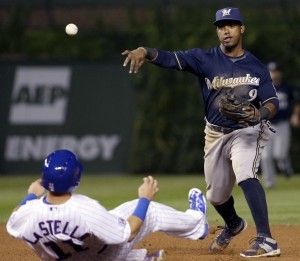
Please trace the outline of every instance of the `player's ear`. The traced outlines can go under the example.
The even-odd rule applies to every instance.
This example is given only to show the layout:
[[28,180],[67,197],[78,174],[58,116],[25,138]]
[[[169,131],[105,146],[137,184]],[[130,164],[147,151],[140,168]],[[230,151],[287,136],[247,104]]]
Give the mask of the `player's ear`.
[[245,30],[245,26],[243,25],[242,24],[240,28],[241,34],[243,34]]

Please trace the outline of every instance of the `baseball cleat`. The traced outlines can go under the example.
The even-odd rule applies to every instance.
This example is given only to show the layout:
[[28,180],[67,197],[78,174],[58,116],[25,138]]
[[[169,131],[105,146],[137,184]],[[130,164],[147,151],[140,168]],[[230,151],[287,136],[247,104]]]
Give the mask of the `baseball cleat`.
[[164,250],[162,249],[158,251],[146,256],[144,260],[145,261],[164,261],[168,260],[166,258],[166,254]]
[[205,226],[205,230],[203,234],[199,239],[203,239],[207,237],[208,233],[209,227],[207,219],[207,203],[205,197],[201,191],[200,189],[196,188],[191,188],[188,195],[190,205],[190,209],[202,212],[205,216],[206,222]]
[[198,211],[200,211],[206,215],[207,217],[207,205],[206,200],[203,194],[200,189],[195,188],[191,188],[193,189],[190,189],[189,194],[190,209]]
[[229,244],[233,238],[242,232],[247,228],[247,222],[243,219],[241,217],[241,221],[239,225],[236,229],[229,229],[226,225],[223,227],[219,227],[217,228],[222,229],[221,233],[214,239],[209,249],[209,252],[213,253],[217,253],[223,251]]
[[240,256],[247,258],[269,257],[271,257],[280,256],[281,252],[276,241],[272,238],[267,237],[263,236],[259,236],[254,238],[253,237],[250,241],[250,245],[252,242],[253,244],[250,249],[247,250],[240,254]]

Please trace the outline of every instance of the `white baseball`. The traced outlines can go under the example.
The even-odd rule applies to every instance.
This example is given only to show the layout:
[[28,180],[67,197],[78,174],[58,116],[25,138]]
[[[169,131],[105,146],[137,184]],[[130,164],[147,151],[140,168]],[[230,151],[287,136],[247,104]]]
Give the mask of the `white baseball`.
[[75,24],[71,23],[69,24],[65,27],[65,30],[68,35],[76,35],[78,31],[78,28]]

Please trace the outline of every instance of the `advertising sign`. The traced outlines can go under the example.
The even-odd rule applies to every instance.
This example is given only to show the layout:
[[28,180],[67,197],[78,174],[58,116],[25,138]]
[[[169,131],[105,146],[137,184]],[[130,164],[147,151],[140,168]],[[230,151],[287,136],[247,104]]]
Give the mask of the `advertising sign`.
[[111,62],[103,64],[90,64],[86,63],[58,65],[54,64],[16,64],[12,65],[1,64],[1,71],[4,72],[5,77],[0,78],[0,85],[6,89],[1,98],[2,107],[1,124],[1,158],[0,173],[31,173],[40,172],[43,158],[56,149],[68,149],[76,153],[83,164],[86,172],[114,172],[121,173],[126,171],[134,113],[134,91],[127,74],[118,63]]

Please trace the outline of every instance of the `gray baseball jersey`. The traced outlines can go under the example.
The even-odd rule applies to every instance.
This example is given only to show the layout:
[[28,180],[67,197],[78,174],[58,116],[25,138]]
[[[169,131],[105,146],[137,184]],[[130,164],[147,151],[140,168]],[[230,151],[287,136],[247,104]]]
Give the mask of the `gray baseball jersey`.
[[126,220],[133,212],[137,204],[137,200],[127,202],[110,211],[108,211],[95,200],[83,195],[74,194],[66,203],[58,205],[51,205],[46,202],[44,198],[29,201],[12,214],[7,223],[7,229],[10,234],[15,237],[24,240],[36,253],[42,260],[100,260],[143,260],[147,252],[145,249],[132,250],[133,246],[147,236],[150,232],[161,231],[165,232],[171,235],[189,239],[199,239],[205,232],[206,217],[202,212],[189,209],[185,212],[178,211],[165,205],[155,202],[151,202],[148,209],[147,215],[141,230],[132,242],[128,242],[131,233],[129,224]]

